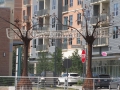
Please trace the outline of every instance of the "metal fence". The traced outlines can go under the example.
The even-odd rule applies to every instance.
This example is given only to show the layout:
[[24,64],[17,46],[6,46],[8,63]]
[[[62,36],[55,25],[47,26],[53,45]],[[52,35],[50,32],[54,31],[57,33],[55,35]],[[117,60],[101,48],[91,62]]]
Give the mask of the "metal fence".
[[[33,76],[29,77],[22,77],[6,76],[0,76],[0,90],[90,90],[92,89],[87,88],[89,89],[82,89],[84,81],[87,79],[88,79],[87,84],[89,84],[89,86],[92,82],[93,83],[92,86],[93,84],[92,88],[93,86],[92,90],[116,90],[120,90],[120,86],[119,88],[120,82],[120,78],[83,78],[81,77],[79,78],[77,83],[76,84],[72,84],[72,87],[69,83],[69,82],[71,78],[64,78],[64,82],[60,84],[59,85],[58,78],[60,77],[38,77],[40,76],[36,77]],[[21,82],[22,86],[20,86],[20,82],[23,78],[23,81]],[[73,77],[72,79],[74,79]],[[68,80],[68,84],[67,82]]]

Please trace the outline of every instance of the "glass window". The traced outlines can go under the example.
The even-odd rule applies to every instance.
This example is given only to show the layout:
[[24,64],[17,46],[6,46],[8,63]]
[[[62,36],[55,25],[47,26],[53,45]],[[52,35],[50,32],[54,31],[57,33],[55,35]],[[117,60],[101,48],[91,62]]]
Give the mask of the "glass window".
[[37,14],[37,5],[35,5],[34,8],[34,14]]
[[70,0],[70,7],[74,6],[73,5],[73,0]]
[[71,14],[69,17],[69,25],[72,26],[73,22],[73,16]]
[[52,9],[55,9],[56,7],[56,0],[53,0],[52,3]]
[[80,35],[81,34],[77,33],[77,44],[81,44],[80,41]]
[[117,16],[118,14],[118,3],[114,4],[114,16]]
[[70,35],[71,38],[69,38],[69,45],[72,45],[72,39],[72,35]]
[[118,26],[115,26],[113,29],[113,39],[118,38]]
[[81,0],[78,0],[78,5],[82,4],[81,3]]
[[34,39],[33,42],[33,48],[36,48],[36,39]]
[[77,16],[77,24],[79,25],[81,22],[81,13],[78,13]]
[[55,18],[52,18],[52,28],[56,27],[55,26]]

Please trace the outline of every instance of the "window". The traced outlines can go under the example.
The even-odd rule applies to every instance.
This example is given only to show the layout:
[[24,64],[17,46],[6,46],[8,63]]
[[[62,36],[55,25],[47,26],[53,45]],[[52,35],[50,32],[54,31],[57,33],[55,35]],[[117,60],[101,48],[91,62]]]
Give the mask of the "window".
[[33,48],[36,48],[36,39],[33,39]]
[[80,41],[80,35],[81,34],[77,33],[77,44],[81,44]]
[[34,5],[34,14],[37,14],[37,5]]
[[68,0],[65,0],[64,3],[64,5],[68,5]]
[[55,39],[52,39],[51,45],[54,46],[55,46]]
[[77,24],[79,25],[81,22],[81,13],[78,13],[77,16]]
[[73,5],[73,0],[70,0],[70,7],[74,6]]
[[90,10],[86,10],[86,14],[85,14],[87,18],[88,21],[90,21]]
[[113,29],[113,39],[118,38],[118,26],[115,26]]
[[38,39],[38,45],[42,45],[43,43],[43,39]]
[[55,9],[56,7],[56,0],[52,0],[52,9]]
[[67,44],[67,38],[64,38],[63,40],[63,44]]
[[72,35],[70,35],[71,38],[69,38],[69,45],[72,45],[72,39]]
[[[64,25],[68,25],[68,17],[65,16],[64,19],[64,23],[63,21]],[[67,26],[63,26],[63,30],[67,30]]]
[[69,17],[69,25],[72,26],[73,22],[73,16],[71,14]]
[[78,5],[82,4],[81,3],[81,0],[78,0]]
[[118,3],[114,4],[114,16],[117,16],[118,14]]
[[56,27],[55,26],[55,18],[52,18],[52,28]]

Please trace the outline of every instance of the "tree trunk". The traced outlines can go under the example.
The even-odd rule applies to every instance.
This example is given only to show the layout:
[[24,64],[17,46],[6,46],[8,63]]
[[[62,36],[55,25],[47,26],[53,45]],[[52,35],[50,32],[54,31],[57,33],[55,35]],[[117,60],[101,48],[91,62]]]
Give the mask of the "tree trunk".
[[89,78],[92,78],[92,67],[91,69],[92,63],[92,43],[88,43],[88,62],[87,71],[86,78],[88,78],[84,80],[83,89],[84,90],[93,90],[93,80]]
[[28,49],[30,41],[31,40],[26,40],[28,39],[24,40],[24,55],[23,64],[22,77],[20,77],[20,81],[18,81],[17,86],[17,90],[32,90],[32,84],[30,80],[29,81],[28,72]]

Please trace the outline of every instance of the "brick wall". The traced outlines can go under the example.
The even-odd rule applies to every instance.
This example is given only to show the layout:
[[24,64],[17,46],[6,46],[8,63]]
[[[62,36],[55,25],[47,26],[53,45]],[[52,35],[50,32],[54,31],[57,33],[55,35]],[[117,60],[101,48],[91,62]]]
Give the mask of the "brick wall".
[[[9,46],[10,40],[7,38],[6,33],[6,27],[10,27],[10,24],[0,19],[0,76],[4,76],[2,75],[6,76],[9,75]],[[7,20],[10,20],[10,9],[8,8],[0,8],[0,17],[2,17]],[[3,56],[3,53],[5,53],[5,56]]]

